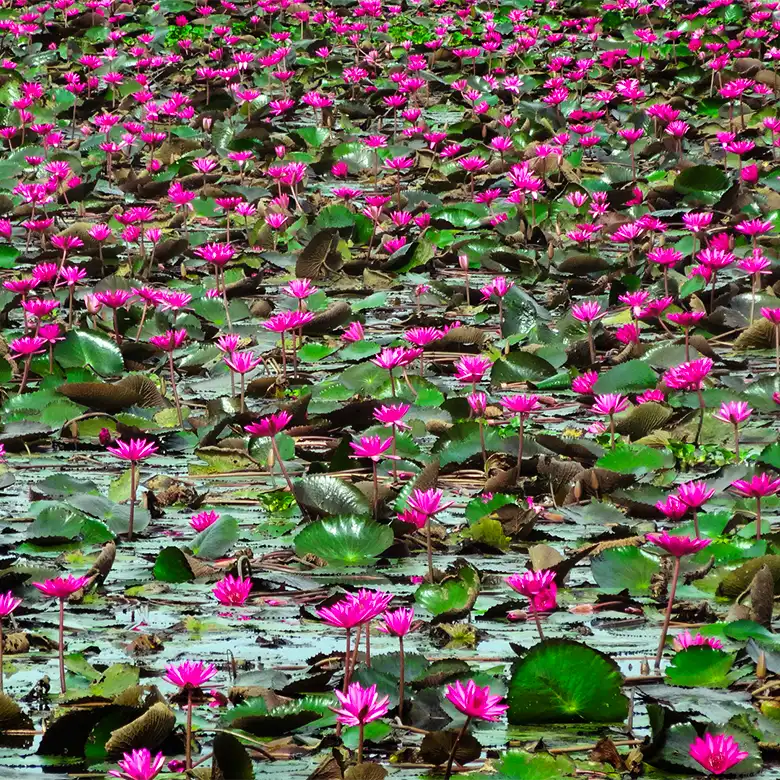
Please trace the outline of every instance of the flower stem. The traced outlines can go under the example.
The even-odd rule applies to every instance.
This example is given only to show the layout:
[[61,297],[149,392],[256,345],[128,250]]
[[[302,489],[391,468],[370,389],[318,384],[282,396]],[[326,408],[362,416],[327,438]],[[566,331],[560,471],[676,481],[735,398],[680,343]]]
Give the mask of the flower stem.
[[[405,682],[405,668],[404,647],[403,636],[399,636],[399,653],[400,657],[399,664],[399,697],[398,718],[403,723],[404,692]],[[2,626],[0,622],[0,633],[2,629]],[[0,691],[2,690],[0,686]]]
[[128,541],[132,543],[133,537],[134,514],[136,497],[136,461],[131,461],[130,469],[131,471],[130,499],[129,523],[128,530]]
[[681,561],[681,557],[675,557],[675,562],[674,569],[665,616],[654,666],[656,670],[659,670],[669,626],[675,594],[680,572]]
[[186,732],[185,755],[185,768],[188,772],[192,767],[191,745],[192,729],[192,688],[187,688],[187,709]]
[[4,694],[4,683],[3,676],[4,678],[3,661],[4,643],[3,630],[2,619],[0,619],[0,694]]
[[357,763],[361,765],[363,757],[364,735],[364,731],[365,725],[362,719],[358,726],[359,730],[358,752],[357,755]]
[[59,669],[61,693],[64,695],[66,692],[65,669],[64,662],[64,598],[59,598]]
[[426,515],[426,528],[427,550],[427,560],[428,564],[429,580],[432,585],[434,582],[434,578],[432,558],[432,546],[431,523],[431,515]]
[[377,520],[379,499],[379,489],[377,467],[377,462],[372,459],[373,475],[373,511],[374,519]]
[[541,641],[545,641],[545,637],[543,631],[539,614],[539,612],[533,600],[530,600],[530,605],[533,612],[534,617],[538,633]]
[[615,447],[615,421],[613,415],[609,415],[610,435],[610,447],[613,451]]
[[693,513],[693,521],[695,536],[698,540],[700,538],[700,534],[698,520],[698,509],[694,508]]
[[343,693],[346,695],[349,681],[350,673],[349,675],[350,667],[351,653],[350,649],[351,629],[347,628],[346,632],[344,670]]
[[595,344],[594,341],[592,329],[592,325],[588,322],[587,330],[587,334],[590,360],[591,364],[595,364],[596,360]]
[[275,440],[275,436],[271,436],[271,440],[273,453],[275,459],[279,464],[281,470],[291,494],[294,496],[293,486],[289,474],[284,465],[283,459],[281,457]]
[[517,469],[517,478],[516,483],[519,487],[521,477],[522,460],[524,440],[524,420],[522,416],[520,416],[518,448]]
[[183,427],[183,420],[180,401],[176,384],[174,364],[172,351],[168,351],[169,363],[169,369],[172,389],[177,415],[179,427]]
[[756,495],[756,540],[759,541],[761,540],[761,497]]
[[694,444],[698,447],[700,443],[700,439],[703,426],[705,411],[705,403],[702,392],[701,388],[697,388],[697,392],[700,408],[700,416],[695,439]]
[[452,773],[452,767],[458,745],[465,733],[470,723],[471,719],[469,715],[466,719],[453,744],[448,760],[445,771],[444,780],[449,780]]

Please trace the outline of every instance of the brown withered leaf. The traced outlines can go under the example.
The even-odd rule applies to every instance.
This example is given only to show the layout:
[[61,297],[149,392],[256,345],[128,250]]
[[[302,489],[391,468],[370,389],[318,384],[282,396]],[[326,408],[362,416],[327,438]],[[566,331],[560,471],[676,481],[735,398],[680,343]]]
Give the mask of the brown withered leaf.
[[318,279],[333,271],[338,270],[338,267],[328,266],[329,257],[338,243],[338,233],[335,229],[327,228],[316,233],[301,251],[296,262],[295,272],[297,278]]
[[774,578],[768,566],[763,565],[754,576],[750,587],[751,619],[766,627],[770,627],[772,618],[774,593]]
[[174,729],[176,721],[176,717],[173,711],[166,705],[162,703],[156,703],[147,711],[127,725],[111,732],[111,736],[106,743],[106,750],[109,756],[115,756],[128,751],[145,747],[152,751],[164,741]]
[[589,757],[592,761],[609,764],[619,772],[625,771],[625,764],[616,747],[612,740],[607,737],[602,737],[590,752]]

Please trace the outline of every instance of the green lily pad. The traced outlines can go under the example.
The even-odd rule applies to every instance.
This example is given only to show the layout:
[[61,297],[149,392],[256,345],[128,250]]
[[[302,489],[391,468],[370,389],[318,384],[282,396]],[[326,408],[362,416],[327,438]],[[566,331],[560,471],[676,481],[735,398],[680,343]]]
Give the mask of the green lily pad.
[[591,564],[591,571],[597,584],[601,588],[616,591],[627,589],[632,593],[646,593],[649,587],[652,576],[660,570],[658,559],[646,553],[638,547],[632,546],[608,548],[592,559]]
[[666,668],[665,673],[669,684],[685,687],[727,688],[731,681],[729,673],[733,665],[735,656],[724,651],[706,646],[696,646],[676,653],[670,666]]
[[322,558],[330,564],[352,566],[368,563],[377,557],[393,543],[393,533],[390,527],[381,525],[369,519],[355,516],[343,516],[319,520],[305,527],[295,538],[296,554],[300,556],[308,554]]
[[539,643],[517,663],[510,680],[508,699],[509,706],[508,717],[510,724],[516,725],[550,723],[621,723],[628,716],[628,700],[621,690],[622,676],[616,662],[604,654],[586,645],[568,639],[552,639]]

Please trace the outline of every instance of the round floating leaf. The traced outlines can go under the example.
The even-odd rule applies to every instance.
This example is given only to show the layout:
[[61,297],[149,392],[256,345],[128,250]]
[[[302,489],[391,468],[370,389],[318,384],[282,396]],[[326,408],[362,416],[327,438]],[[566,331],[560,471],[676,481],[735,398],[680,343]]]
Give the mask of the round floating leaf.
[[239,537],[239,531],[238,524],[235,518],[226,514],[202,531],[196,536],[191,545],[192,555],[211,560],[221,557],[235,544]]
[[676,653],[671,664],[665,671],[669,683],[676,686],[689,687],[727,688],[730,683],[729,672],[733,664],[735,656],[724,651],[706,646],[696,646]]
[[[387,737],[393,731],[390,725],[380,720],[376,720],[366,725],[364,732],[364,741],[378,743]],[[351,750],[357,749],[359,741],[359,728],[357,726],[344,729],[342,733],[342,742],[345,747]]]
[[557,780],[574,774],[575,767],[572,761],[565,756],[554,756],[547,753],[530,753],[523,751],[510,751],[505,754],[497,766],[499,778],[510,780]]
[[418,605],[432,614],[440,622],[446,619],[457,619],[466,615],[471,609],[479,593],[480,586],[479,577],[475,569],[469,566],[463,566],[456,575],[448,578],[437,584],[426,583],[420,586],[415,594],[415,600]]
[[[433,447],[432,452],[439,455],[441,467],[454,463],[460,464],[468,459],[481,453],[481,446],[479,426],[477,422],[468,421],[455,424],[440,437]],[[489,452],[503,452],[516,459],[518,450],[518,435],[502,437],[495,428],[488,426],[484,430],[485,449]],[[532,437],[526,435],[524,439],[523,452],[525,457],[531,457],[550,452],[537,444]]]
[[164,548],[159,552],[153,568],[153,575],[155,579],[165,582],[178,583],[191,581],[194,577],[192,570],[183,551],[176,547],[170,546]]
[[658,559],[649,555],[639,548],[632,546],[625,546],[606,549],[591,561],[591,571],[596,582],[600,588],[617,591],[627,589],[633,593],[645,593],[649,588],[651,577],[659,571],[660,567]]
[[617,393],[632,393],[654,388],[658,380],[656,373],[646,362],[639,360],[631,360],[615,366],[599,377],[594,389],[597,394]]
[[371,510],[368,500],[356,487],[336,477],[328,475],[312,475],[301,478],[294,483],[294,490],[296,499],[299,505],[318,514],[329,515],[369,515]]
[[666,468],[674,467],[674,457],[669,451],[652,448],[647,445],[621,446],[599,458],[596,463],[597,467],[623,474],[647,474]]
[[54,355],[57,361],[63,368],[88,367],[92,369],[102,376],[111,376],[121,374],[124,368],[124,363],[120,350],[112,340],[93,331],[85,331],[71,330],[63,341],[55,346]]
[[550,723],[615,723],[624,721],[628,713],[628,701],[621,690],[622,676],[616,663],[606,655],[586,645],[566,639],[552,639],[537,644],[515,667],[509,686],[508,701],[509,705],[508,718],[510,723],[516,725]]
[[308,554],[322,558],[330,564],[353,566],[370,562],[392,545],[394,537],[391,528],[361,517],[346,516],[319,520],[305,527],[295,538],[296,554],[300,556]]
[[683,194],[695,192],[717,192],[724,191],[729,188],[730,184],[729,180],[721,167],[712,165],[696,165],[681,172],[676,178],[674,184],[676,190]]
[[504,382],[521,382],[526,381],[539,382],[556,374],[556,370],[548,361],[537,355],[530,352],[519,351],[511,353],[506,357],[495,362],[491,370],[490,379],[492,386]]

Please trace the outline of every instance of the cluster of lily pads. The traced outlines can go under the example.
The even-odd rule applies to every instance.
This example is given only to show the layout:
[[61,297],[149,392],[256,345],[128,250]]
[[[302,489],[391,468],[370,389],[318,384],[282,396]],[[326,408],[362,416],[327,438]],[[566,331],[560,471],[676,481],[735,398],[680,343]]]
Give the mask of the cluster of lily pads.
[[474,772],[511,780],[705,773],[773,776],[780,737],[780,647],[772,631],[780,565],[776,527],[780,489],[780,201],[777,3],[412,0],[408,3],[170,0],[33,0],[0,7],[0,500],[4,509],[0,553],[0,733],[3,773],[27,766],[140,780],[177,775],[245,780],[280,762],[296,777],[354,780]]

